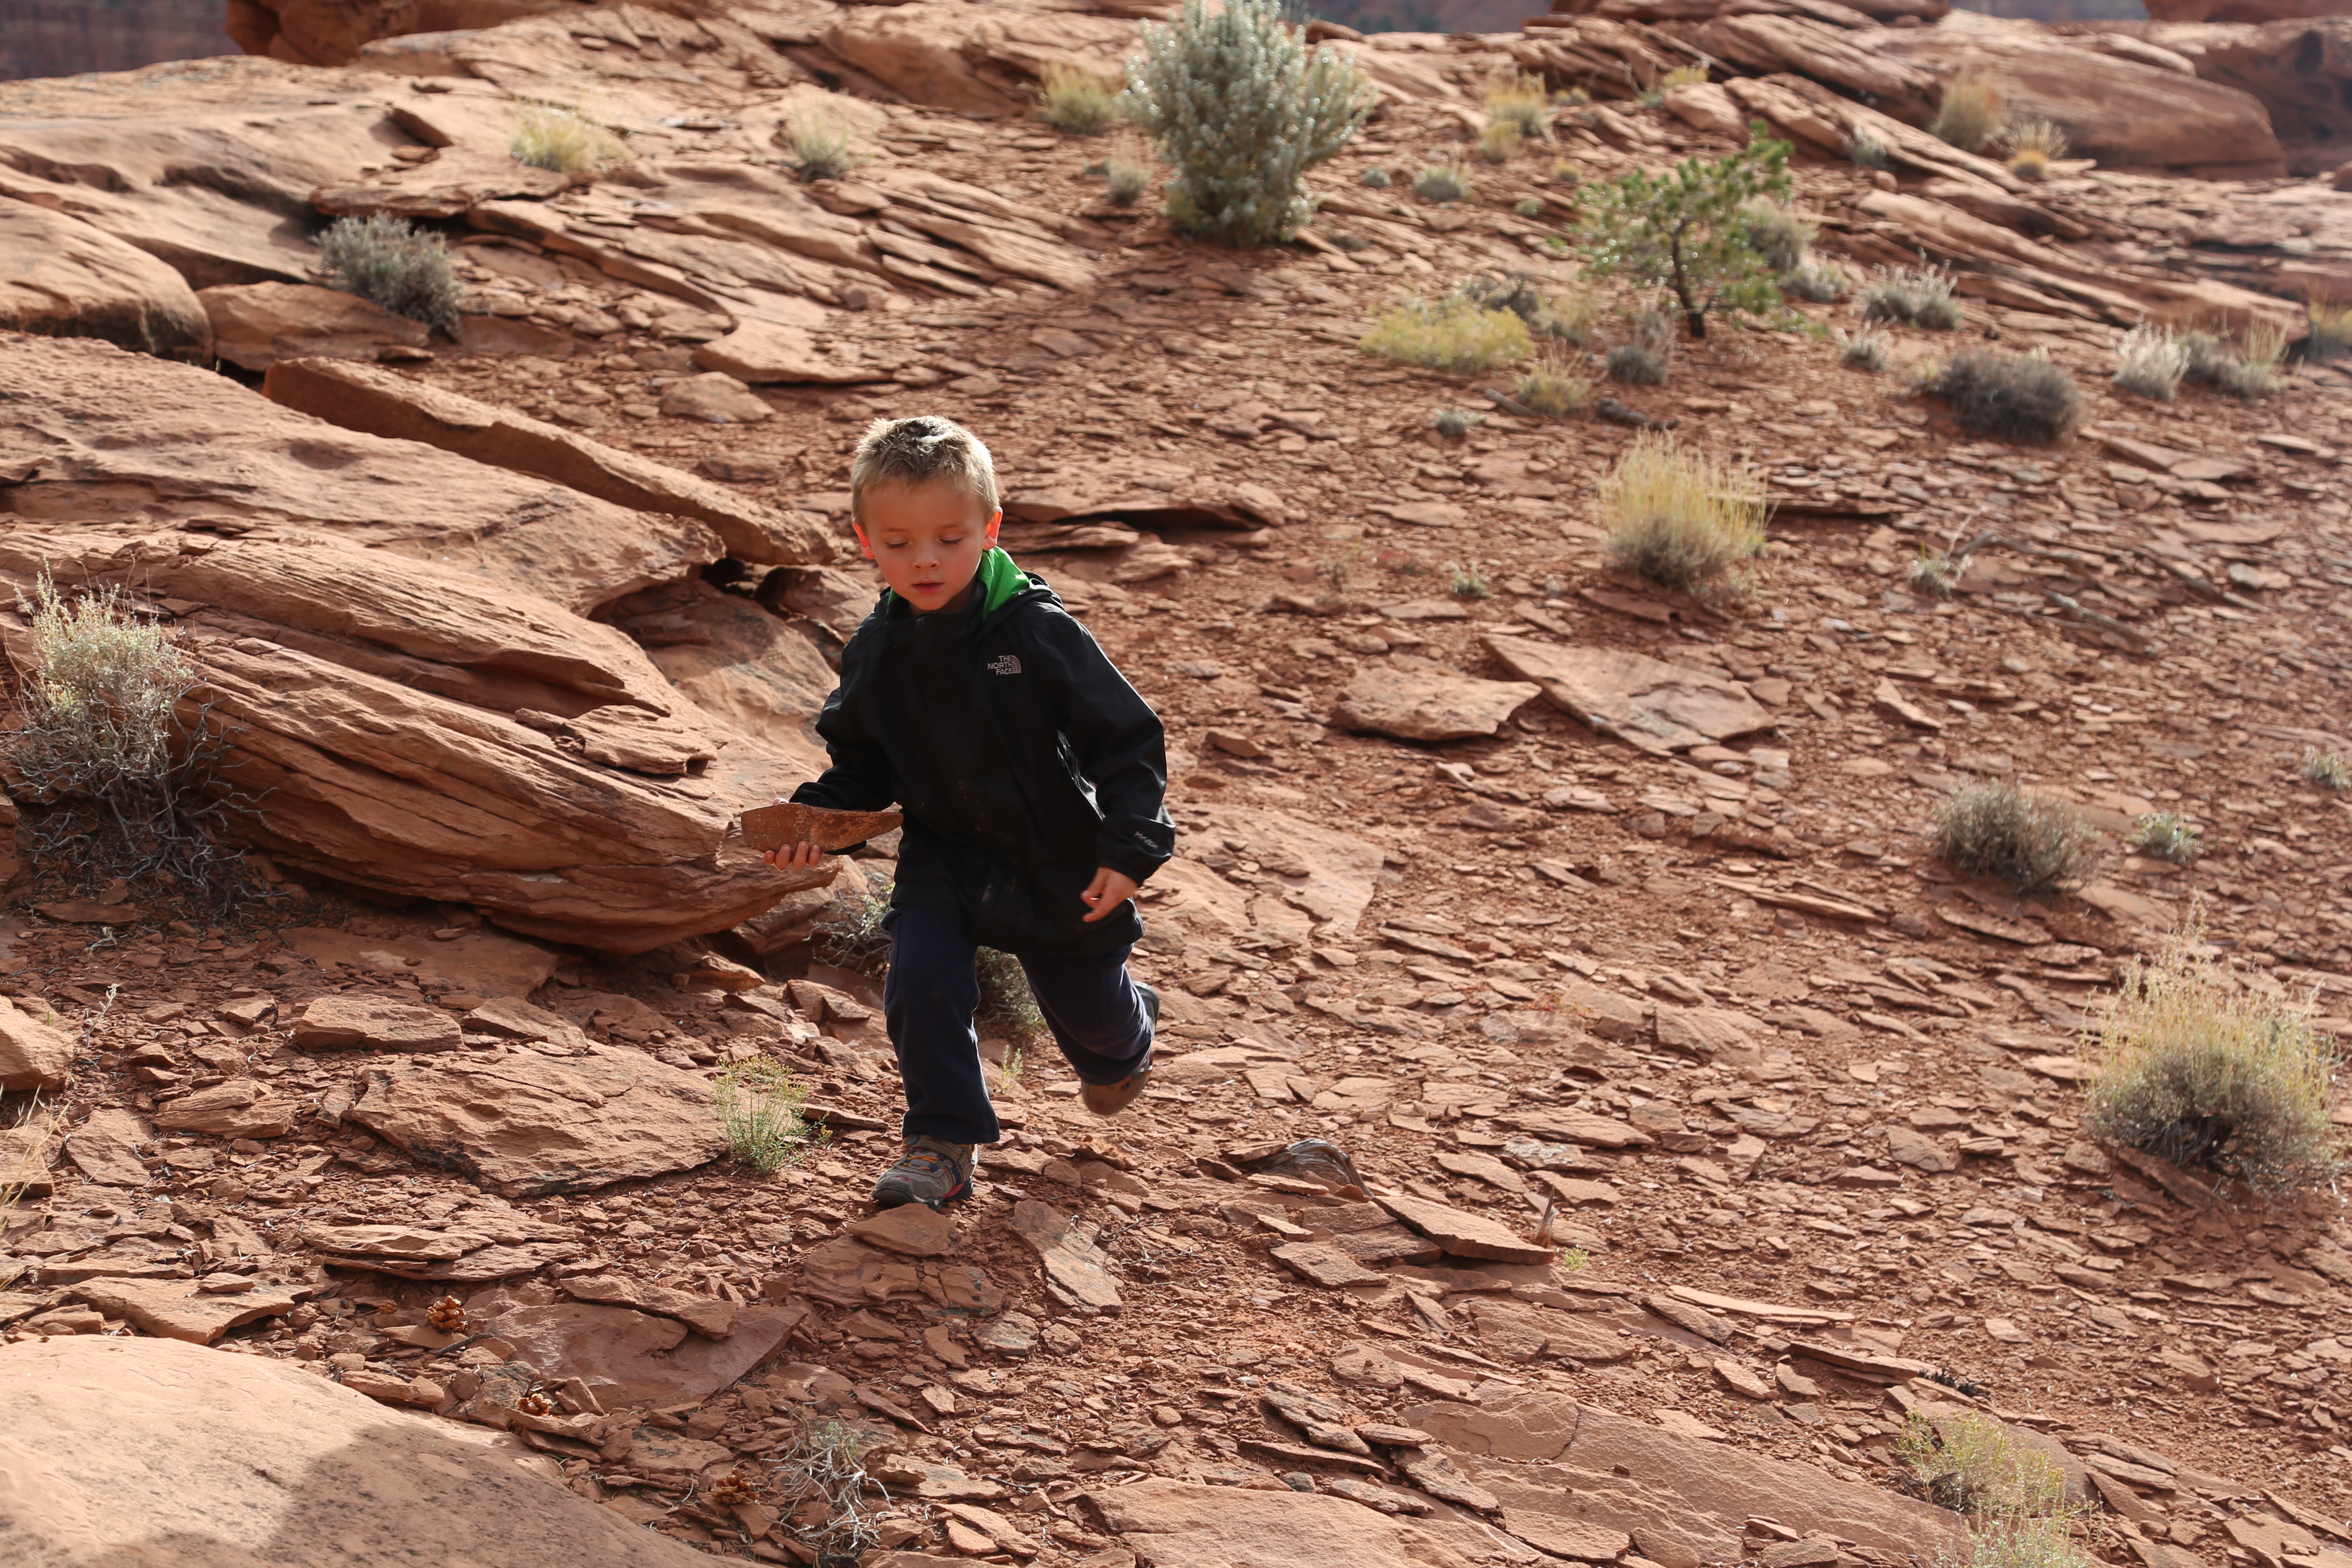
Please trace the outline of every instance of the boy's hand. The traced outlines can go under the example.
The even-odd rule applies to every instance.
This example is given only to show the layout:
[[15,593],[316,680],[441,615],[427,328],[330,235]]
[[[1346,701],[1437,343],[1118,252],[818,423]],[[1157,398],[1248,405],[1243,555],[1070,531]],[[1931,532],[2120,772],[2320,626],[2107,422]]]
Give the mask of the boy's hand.
[[1137,881],[1106,867],[1098,868],[1091,883],[1079,896],[1092,911],[1083,919],[1085,923],[1097,921],[1120,908],[1136,891],[1139,886]]
[[804,840],[787,848],[782,847],[763,852],[762,858],[768,864],[781,869],[808,869],[816,867],[825,856],[813,842]]

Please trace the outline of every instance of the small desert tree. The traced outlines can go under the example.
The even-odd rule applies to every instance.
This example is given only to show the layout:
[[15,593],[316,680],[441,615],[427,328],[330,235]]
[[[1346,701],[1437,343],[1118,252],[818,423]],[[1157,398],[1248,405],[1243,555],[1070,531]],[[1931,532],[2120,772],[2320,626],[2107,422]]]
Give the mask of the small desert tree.
[[1300,32],[1283,21],[1277,0],[1233,0],[1213,14],[1202,0],[1190,0],[1176,23],[1145,29],[1145,58],[1130,64],[1122,105],[1131,119],[1158,142],[1175,175],[1169,184],[1169,214],[1187,231],[1235,245],[1258,245],[1288,240],[1312,216],[1312,205],[1300,190],[1305,173],[1335,155],[1362,124],[1370,106],[1363,78],[1353,63],[1328,47],[1309,55]]
[[1636,169],[1591,192],[1580,251],[1592,268],[1671,293],[1692,338],[1704,338],[1709,311],[1738,310],[1764,313],[1780,300],[1770,263],[1756,245],[1748,207],[1760,200],[1785,201],[1791,188],[1786,167],[1791,145],[1767,137],[1762,122],[1755,122],[1746,149],[1718,160],[1688,159],[1665,174]]

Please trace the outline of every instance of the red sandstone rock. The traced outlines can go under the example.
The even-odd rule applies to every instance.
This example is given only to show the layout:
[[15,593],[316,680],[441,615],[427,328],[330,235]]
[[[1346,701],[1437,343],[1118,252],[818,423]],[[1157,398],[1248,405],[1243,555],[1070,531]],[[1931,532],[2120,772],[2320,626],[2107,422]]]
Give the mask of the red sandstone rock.
[[68,214],[0,197],[0,329],[55,336],[93,336],[137,352],[202,362],[210,356],[212,330],[204,307],[179,274],[156,258]]

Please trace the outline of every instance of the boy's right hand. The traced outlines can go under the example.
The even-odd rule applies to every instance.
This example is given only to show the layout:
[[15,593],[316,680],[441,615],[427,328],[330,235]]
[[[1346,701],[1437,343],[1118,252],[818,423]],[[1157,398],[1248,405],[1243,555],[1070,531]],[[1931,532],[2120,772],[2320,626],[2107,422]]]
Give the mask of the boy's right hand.
[[788,847],[782,847],[763,852],[762,858],[767,864],[781,869],[807,869],[815,868],[825,856],[812,841],[804,840]]

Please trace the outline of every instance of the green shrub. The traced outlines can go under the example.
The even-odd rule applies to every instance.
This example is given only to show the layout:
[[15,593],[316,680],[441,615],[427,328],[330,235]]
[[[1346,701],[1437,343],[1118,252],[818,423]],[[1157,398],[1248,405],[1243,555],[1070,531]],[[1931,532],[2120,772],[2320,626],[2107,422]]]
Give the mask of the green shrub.
[[1514,204],[1513,210],[1516,215],[1525,219],[1533,220],[1540,217],[1544,210],[1543,203],[1536,197],[1524,197]]
[[1991,1415],[1965,1412],[1931,1418],[1914,1413],[1907,1417],[1896,1441],[1896,1452],[1931,1501],[1975,1518],[2011,1519],[2051,1516],[2066,1510],[2065,1470],[2048,1453],[2020,1439],[2007,1426]]
[[1588,379],[1571,373],[1564,363],[1548,359],[1522,375],[1516,387],[1517,401],[1538,413],[1557,418],[1581,413],[1591,405],[1593,388]]
[[1612,348],[1607,359],[1610,374],[1618,380],[1638,384],[1662,384],[1666,381],[1674,358],[1675,343],[1672,316],[1661,309],[1636,312],[1630,321],[1630,339]]
[[792,162],[801,180],[811,183],[843,179],[867,162],[871,155],[860,146],[849,126],[834,115],[822,111],[812,111],[793,117],[786,132]]
[[809,1091],[781,1061],[763,1057],[734,1064],[719,1073],[713,1084],[717,1111],[730,1156],[739,1163],[763,1175],[796,1161],[822,1138],[821,1132],[805,1123],[799,1113]]
[[1423,169],[1414,179],[1412,186],[1415,195],[1424,200],[1443,205],[1466,199],[1475,194],[1475,187],[1465,172],[1456,166],[1434,165]]
[[1965,871],[2002,878],[2020,892],[2032,892],[2087,876],[2097,863],[2097,839],[2075,806],[2059,798],[2026,793],[2014,780],[1966,785],[1947,797],[1937,812],[1934,839],[1937,853],[1948,862]]
[[362,297],[395,314],[441,327],[455,321],[462,291],[446,243],[439,235],[420,231],[407,220],[381,215],[364,218],[339,217],[320,235],[319,242],[325,272],[332,287]]
[[1459,598],[1484,598],[1490,595],[1491,588],[1482,575],[1473,567],[1448,561],[1445,568],[1449,575],[1450,590],[1453,595]]
[[1890,167],[1889,153],[1885,146],[1865,133],[1858,133],[1845,144],[1846,156],[1856,166],[1874,171],[1887,171]]
[[1360,183],[1367,187],[1386,189],[1393,184],[1391,171],[1384,167],[1375,166],[1366,170],[1360,177]]
[[1513,310],[1486,309],[1458,292],[1433,303],[1417,298],[1405,300],[1385,310],[1358,344],[1361,352],[1409,364],[1457,373],[1483,372],[1526,359],[1533,351],[1526,323]]
[[1783,293],[1816,303],[1831,303],[1843,297],[1851,289],[1851,282],[1843,271],[1829,264],[1814,263],[1799,268],[1781,277],[1778,285]]
[[2164,402],[2173,401],[2189,363],[2189,352],[2168,328],[2143,324],[2127,331],[2118,349],[2117,367],[2113,377],[2115,384],[2137,395]]
[[1117,100],[1120,87],[1118,80],[1060,62],[1047,63],[1032,95],[1038,118],[1054,130],[1066,135],[1096,136],[1109,131],[1118,121]]
[[2331,1123],[2336,1062],[2333,1043],[2315,1032],[2306,1005],[2238,984],[2205,952],[2202,931],[2192,919],[2151,962],[2133,961],[2083,1051],[2093,1070],[2084,1121],[2096,1136],[2183,1166],[2201,1165],[2269,1197],[2335,1184],[2346,1163],[2345,1133]]
[[1308,220],[1314,208],[1300,188],[1306,172],[1335,156],[1361,125],[1370,109],[1364,77],[1349,59],[1327,47],[1308,55],[1302,32],[1285,24],[1277,0],[1230,0],[1213,14],[1202,0],[1188,0],[1178,22],[1144,28],[1144,59],[1129,63],[1127,91],[1120,100],[1130,118],[1155,138],[1175,174],[1169,186],[1169,213],[1185,231],[1234,244],[1254,245],[1287,241]]
[[2006,129],[2006,102],[1999,88],[1969,68],[1963,68],[1945,86],[1937,112],[1928,128],[1930,133],[1962,151],[1979,153],[2003,135]]
[[632,155],[626,143],[608,128],[571,107],[527,101],[516,109],[509,145],[510,153],[519,163],[560,173],[579,174],[593,172],[607,163],[628,161]]
[[1637,168],[1598,188],[1587,202],[1581,249],[1588,265],[1601,275],[1620,277],[1645,289],[1671,293],[1693,338],[1705,337],[1706,315],[1716,311],[1767,312],[1778,303],[1770,266],[1750,240],[1745,212],[1761,199],[1785,200],[1791,187],[1786,167],[1790,144],[1769,138],[1759,121],[1745,150],[1717,160],[1688,159],[1668,174],[1654,175]]
[[2242,351],[2211,331],[2194,330],[2179,333],[2179,342],[2187,357],[2184,379],[2210,386],[2227,395],[2247,400],[2265,395],[2274,388],[2277,373],[2284,358],[2284,334],[2274,329],[2249,331]]
[[2049,444],[2072,432],[2081,421],[2082,399],[2068,372],[2038,353],[2020,356],[1974,345],[1960,349],[1924,389],[1944,399],[1967,427],[1980,433],[2018,440]]
[[2331,792],[2341,792],[2352,786],[2352,770],[2341,756],[2307,746],[2302,760],[2301,772],[2305,780]]
[[1454,407],[1439,409],[1433,417],[1433,426],[1440,435],[1451,439],[1462,439],[1473,429],[1485,422],[1483,415]]
[[226,811],[214,788],[226,738],[194,714],[200,674],[174,636],[142,613],[144,608],[118,584],[68,596],[44,570],[16,608],[30,626],[30,666],[20,679],[16,724],[0,744],[16,773],[15,794],[38,809],[27,813],[22,835],[37,866],[64,868],[94,886],[112,878],[156,879],[192,897],[228,900],[236,891],[240,857],[222,848]]
[[1700,594],[1745,585],[1735,574],[1764,552],[1766,503],[1762,480],[1746,467],[1725,463],[1646,431],[1634,441],[1599,486],[1599,511],[1609,557],[1614,565],[1670,587]]
[[2164,811],[2138,817],[2129,843],[2137,849],[2175,864],[2188,864],[2200,853],[2201,831],[2175,812]]
[[1962,323],[1963,312],[1953,294],[1951,275],[1944,268],[1934,267],[1888,268],[1881,272],[1864,290],[1864,318],[1865,321],[1890,321],[1933,331],[1954,331]]

